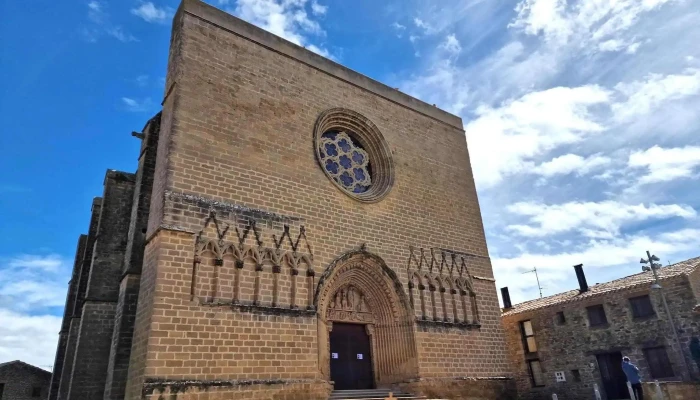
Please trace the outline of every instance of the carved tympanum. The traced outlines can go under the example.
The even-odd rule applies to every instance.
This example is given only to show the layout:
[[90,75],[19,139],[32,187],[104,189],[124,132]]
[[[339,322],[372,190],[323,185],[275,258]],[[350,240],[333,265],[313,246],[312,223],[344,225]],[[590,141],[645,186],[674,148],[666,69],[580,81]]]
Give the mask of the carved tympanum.
[[326,315],[327,319],[333,321],[361,322],[366,323],[374,323],[376,319],[366,302],[364,294],[356,287],[352,285],[347,285],[337,290],[330,300]]

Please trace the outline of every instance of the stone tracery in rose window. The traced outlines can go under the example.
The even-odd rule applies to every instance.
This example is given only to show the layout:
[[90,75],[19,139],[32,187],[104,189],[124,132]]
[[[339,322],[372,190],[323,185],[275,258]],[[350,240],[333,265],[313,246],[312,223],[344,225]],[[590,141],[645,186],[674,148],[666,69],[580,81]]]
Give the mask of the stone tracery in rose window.
[[319,147],[321,162],[324,168],[331,177],[339,184],[347,190],[353,193],[364,193],[369,189],[372,183],[371,178],[369,157],[367,152],[363,149],[345,132],[330,131],[323,134],[320,141]]

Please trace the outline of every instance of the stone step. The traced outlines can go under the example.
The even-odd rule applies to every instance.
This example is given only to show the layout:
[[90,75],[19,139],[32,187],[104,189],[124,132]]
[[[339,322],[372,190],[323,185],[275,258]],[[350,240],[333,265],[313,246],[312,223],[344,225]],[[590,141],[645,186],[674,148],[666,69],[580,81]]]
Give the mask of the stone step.
[[332,392],[329,400],[384,400],[389,398],[390,392],[394,398],[404,400],[415,400],[426,399],[426,397],[418,396],[387,389],[369,389],[367,390],[336,390]]

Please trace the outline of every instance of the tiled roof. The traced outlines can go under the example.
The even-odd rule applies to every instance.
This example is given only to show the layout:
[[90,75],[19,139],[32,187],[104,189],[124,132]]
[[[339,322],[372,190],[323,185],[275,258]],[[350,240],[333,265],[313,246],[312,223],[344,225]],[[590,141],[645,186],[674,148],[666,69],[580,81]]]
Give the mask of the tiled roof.
[[11,365],[15,365],[18,367],[34,371],[37,373],[44,375],[51,375],[51,372],[47,371],[43,369],[19,360],[13,360],[15,361],[3,362],[5,363],[0,363],[0,369],[11,366]]
[[[589,291],[582,293],[577,289],[542,298],[524,302],[513,306],[514,307],[501,315],[506,316],[566,303],[582,300],[612,292],[643,285],[651,285],[654,279],[652,271],[648,271],[603,283],[589,286]],[[700,266],[700,256],[671,265],[660,268],[656,271],[661,280],[681,275],[688,274]]]

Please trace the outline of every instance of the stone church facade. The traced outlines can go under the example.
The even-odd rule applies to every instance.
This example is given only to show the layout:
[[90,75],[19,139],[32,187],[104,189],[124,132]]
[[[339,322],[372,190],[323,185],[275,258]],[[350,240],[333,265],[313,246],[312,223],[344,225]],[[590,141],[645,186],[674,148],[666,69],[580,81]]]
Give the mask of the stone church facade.
[[136,174],[108,170],[102,197],[94,200],[89,233],[80,237],[60,338],[49,399],[327,399],[331,389],[387,387],[423,395],[454,399],[509,399],[512,393],[498,301],[461,119],[428,105],[277,37],[197,0],[184,0],[174,18],[163,107],[135,136],[143,140]]

